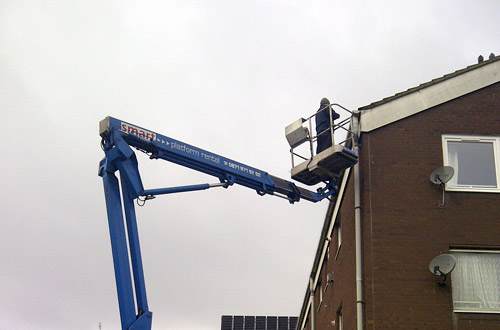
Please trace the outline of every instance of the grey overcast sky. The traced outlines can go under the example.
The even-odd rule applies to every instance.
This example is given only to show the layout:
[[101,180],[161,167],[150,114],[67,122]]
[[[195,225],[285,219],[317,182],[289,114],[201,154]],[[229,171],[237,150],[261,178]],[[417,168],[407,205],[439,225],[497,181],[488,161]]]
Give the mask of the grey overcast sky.
[[[2,121],[0,249],[0,329],[97,329],[100,321],[104,330],[120,327],[102,185],[96,171],[101,155],[97,125],[108,114],[262,169],[288,179],[290,162],[283,126],[316,109],[324,96],[353,109],[476,62],[478,54],[500,53],[500,1],[486,1],[185,1],[133,1],[101,0],[69,1],[0,0],[0,107]],[[327,205],[303,202],[293,205],[272,196],[259,197],[254,191],[239,186],[225,190],[204,191],[158,198],[138,210],[146,281],[155,329],[219,329],[220,314],[277,315],[298,315]],[[161,161],[139,160],[146,187],[213,182],[213,178]]]

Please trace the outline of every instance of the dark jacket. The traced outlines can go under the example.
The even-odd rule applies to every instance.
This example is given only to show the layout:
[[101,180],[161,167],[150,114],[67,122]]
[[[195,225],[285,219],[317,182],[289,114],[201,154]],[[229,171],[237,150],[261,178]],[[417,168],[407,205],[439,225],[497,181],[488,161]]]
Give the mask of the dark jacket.
[[[316,154],[317,154],[326,149],[332,145],[330,121],[330,116],[329,107],[325,105],[321,105],[317,112],[315,116],[316,128],[317,141]],[[332,123],[341,116],[332,109]],[[320,109],[325,108],[322,110]]]

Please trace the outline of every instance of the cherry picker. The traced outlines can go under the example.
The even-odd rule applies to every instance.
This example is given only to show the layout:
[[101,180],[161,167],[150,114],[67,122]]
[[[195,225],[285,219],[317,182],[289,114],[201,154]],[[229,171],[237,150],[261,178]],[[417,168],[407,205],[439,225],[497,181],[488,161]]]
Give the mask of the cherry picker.
[[[317,202],[335,195],[339,173],[357,162],[357,151],[333,142],[334,124],[330,119],[330,130],[321,133],[331,134],[332,142],[331,147],[317,155],[313,154],[313,144],[317,138],[311,133],[313,116],[306,119],[301,118],[287,127],[286,132],[292,158],[292,178],[308,185],[324,184],[315,191],[297,186],[292,182],[271,175],[266,172],[205,150],[112,117],[107,117],[99,123],[99,133],[102,139],[101,146],[106,155],[99,165],[99,175],[103,180],[117,292],[122,330],[150,330],[152,325],[152,314],[148,306],[134,204],[134,200],[140,205],[160,195],[209,189],[216,187],[227,188],[236,183],[254,190],[260,195],[268,194],[283,198],[294,204],[302,199],[312,202]],[[142,183],[136,156],[133,148],[148,154],[150,159],[161,159],[205,173],[217,178],[219,182],[165,188],[145,189]],[[297,153],[294,149],[309,141],[311,156],[305,157]],[[294,159],[297,155],[305,161],[294,167]],[[344,120],[335,127],[340,128],[350,121]],[[119,178],[114,174],[119,171]]]

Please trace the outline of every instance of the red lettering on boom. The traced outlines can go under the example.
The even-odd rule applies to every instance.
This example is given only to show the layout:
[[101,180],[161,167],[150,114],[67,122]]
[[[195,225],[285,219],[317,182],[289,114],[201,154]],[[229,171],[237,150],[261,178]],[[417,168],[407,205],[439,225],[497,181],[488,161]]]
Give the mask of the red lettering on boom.
[[156,137],[156,134],[150,131],[145,130],[126,123],[121,122],[120,129],[124,133],[133,135],[138,137],[144,140],[150,141],[154,141]]

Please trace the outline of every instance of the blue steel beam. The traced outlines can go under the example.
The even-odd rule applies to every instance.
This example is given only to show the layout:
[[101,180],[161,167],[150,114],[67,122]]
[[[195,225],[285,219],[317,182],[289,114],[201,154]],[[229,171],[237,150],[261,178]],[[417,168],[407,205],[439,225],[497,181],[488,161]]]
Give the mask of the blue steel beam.
[[135,307],[130,270],[129,258],[126,238],[118,180],[114,174],[101,169],[101,175],[103,179],[106,203],[110,236],[114,266],[116,286],[121,320],[122,330],[128,330],[136,319]]
[[122,195],[124,206],[124,211],[126,219],[128,239],[130,251],[134,282],[137,306],[137,313],[140,315],[148,311],[148,307],[142,261],[138,231],[134,203],[134,198],[129,193],[129,189],[123,176],[121,178]]
[[[260,194],[282,194],[292,203],[303,199],[313,202],[317,202],[335,193],[335,186],[332,184],[319,192],[314,192],[297,186],[292,182],[272,176],[266,172],[205,150],[140,127],[112,117],[106,117],[100,124],[100,133],[103,138],[113,137],[119,148],[123,140],[126,144],[149,153],[151,159],[162,159],[217,177],[221,182],[234,183],[242,185],[255,190]],[[137,195],[141,195],[142,191],[137,191]]]
[[211,188],[210,184],[205,184],[189,185],[185,186],[171,187],[164,188],[150,189],[144,190],[143,195],[144,196],[154,196],[159,195],[176,193],[193,191],[204,190]]
[[[122,330],[151,330],[152,314],[148,309],[137,225],[133,200],[138,196],[136,192],[143,190],[137,165],[137,161],[133,152],[119,137],[115,138],[115,145],[110,142],[104,146],[106,157],[100,162],[99,174],[103,179],[108,217],[109,229],[111,241],[116,283]],[[114,173],[118,170],[120,171],[120,184]],[[123,211],[125,215],[127,232],[125,232]],[[135,288],[135,300],[133,293],[132,284]],[[120,197],[120,185],[123,193]]]

